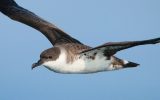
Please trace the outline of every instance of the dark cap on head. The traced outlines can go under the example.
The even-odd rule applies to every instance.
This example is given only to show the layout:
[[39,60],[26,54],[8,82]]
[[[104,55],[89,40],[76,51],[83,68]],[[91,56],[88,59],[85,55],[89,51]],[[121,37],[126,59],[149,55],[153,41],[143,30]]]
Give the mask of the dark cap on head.
[[32,69],[41,65],[45,62],[49,61],[53,61],[57,59],[59,57],[60,53],[60,49],[58,47],[54,47],[49,49],[48,49],[42,52],[40,56],[40,60],[36,63],[32,64]]

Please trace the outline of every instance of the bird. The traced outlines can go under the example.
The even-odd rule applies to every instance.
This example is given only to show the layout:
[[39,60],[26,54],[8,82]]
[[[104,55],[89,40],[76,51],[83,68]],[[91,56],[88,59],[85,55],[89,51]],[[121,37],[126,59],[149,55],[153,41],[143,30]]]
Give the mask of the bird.
[[154,44],[160,43],[160,37],[152,39],[137,41],[112,42],[106,43],[102,45],[96,47],[92,47],[84,44],[78,40],[72,37],[68,34],[54,25],[40,17],[34,13],[20,6],[13,0],[1,0],[0,3],[0,11],[5,15],[14,20],[22,23],[32,27],[39,31],[50,41],[53,46],[53,47],[50,48],[43,51],[40,55],[40,59],[35,63],[33,63],[31,68],[33,69],[39,66],[43,66],[52,71],[57,73],[68,74],[84,74],[95,73],[100,72],[117,70],[127,68],[131,68],[139,66],[139,64],[137,63],[126,60],[121,59],[115,56],[116,53],[122,50],[137,46],[143,45]]

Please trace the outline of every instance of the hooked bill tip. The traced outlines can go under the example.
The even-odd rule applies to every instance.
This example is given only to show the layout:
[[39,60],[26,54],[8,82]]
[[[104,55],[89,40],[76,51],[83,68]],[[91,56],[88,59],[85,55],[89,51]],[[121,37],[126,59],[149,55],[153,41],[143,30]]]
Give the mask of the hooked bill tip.
[[37,63],[33,63],[31,68],[32,70],[39,65]]
[[34,68],[39,66],[43,64],[43,62],[44,61],[40,60],[36,63],[33,63],[31,68],[34,69]]

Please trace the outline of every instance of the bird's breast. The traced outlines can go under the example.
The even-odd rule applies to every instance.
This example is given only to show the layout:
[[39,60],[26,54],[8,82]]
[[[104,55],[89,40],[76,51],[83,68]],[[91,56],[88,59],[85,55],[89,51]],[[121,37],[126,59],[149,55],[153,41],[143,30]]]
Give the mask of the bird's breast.
[[91,73],[103,71],[108,70],[112,70],[111,65],[111,60],[106,60],[106,57],[97,54],[94,59],[88,57],[84,55],[85,56],[75,55],[77,56],[75,60],[72,62],[68,62],[67,59],[67,55],[65,51],[61,51],[61,53],[58,59],[54,61],[49,61],[44,63],[43,65],[47,68],[55,72],[62,73]]

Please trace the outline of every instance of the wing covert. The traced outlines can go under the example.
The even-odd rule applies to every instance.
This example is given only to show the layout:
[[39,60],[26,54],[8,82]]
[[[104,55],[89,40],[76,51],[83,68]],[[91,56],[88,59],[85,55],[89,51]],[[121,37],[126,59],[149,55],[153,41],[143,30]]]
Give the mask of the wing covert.
[[133,41],[119,42],[110,42],[100,46],[86,50],[81,52],[81,54],[88,53],[92,53],[93,55],[93,52],[98,52],[96,51],[101,52],[102,52],[106,55],[110,56],[115,54],[116,52],[126,49],[137,46],[142,45],[151,44],[155,44],[160,43],[160,38],[156,38],[154,39],[145,40],[139,41]]

